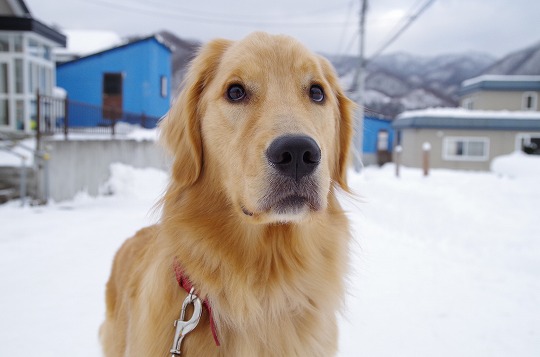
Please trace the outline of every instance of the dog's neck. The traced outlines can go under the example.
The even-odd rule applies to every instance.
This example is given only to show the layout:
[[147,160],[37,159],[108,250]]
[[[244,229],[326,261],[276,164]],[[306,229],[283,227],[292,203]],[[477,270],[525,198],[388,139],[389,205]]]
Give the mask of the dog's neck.
[[176,201],[165,201],[161,240],[167,247],[169,255],[177,258],[197,288],[212,304],[218,325],[237,326],[241,324],[260,328],[261,321],[278,321],[286,316],[293,315],[325,304],[329,310],[335,311],[330,307],[340,303],[342,289],[341,282],[332,281],[332,291],[328,291],[327,281],[343,274],[347,263],[345,250],[349,237],[328,236],[325,224],[329,220],[342,225],[345,232],[348,225],[346,218],[333,194],[329,194],[328,208],[309,220],[291,224],[247,224],[226,199],[216,192],[194,189],[184,191]]

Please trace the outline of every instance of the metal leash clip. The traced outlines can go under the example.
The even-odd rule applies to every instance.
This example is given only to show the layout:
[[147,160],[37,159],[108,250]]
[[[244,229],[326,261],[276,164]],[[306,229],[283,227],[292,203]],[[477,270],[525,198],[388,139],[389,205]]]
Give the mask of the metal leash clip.
[[[202,310],[202,305],[201,301],[198,296],[194,294],[194,288],[191,288],[190,292],[186,298],[183,303],[181,312],[179,320],[175,320],[174,325],[176,329],[172,348],[170,351],[172,357],[181,355],[181,345],[183,340],[185,336],[195,328],[198,324],[201,316]],[[194,308],[193,313],[189,321],[184,321],[186,310],[188,305],[193,304]]]

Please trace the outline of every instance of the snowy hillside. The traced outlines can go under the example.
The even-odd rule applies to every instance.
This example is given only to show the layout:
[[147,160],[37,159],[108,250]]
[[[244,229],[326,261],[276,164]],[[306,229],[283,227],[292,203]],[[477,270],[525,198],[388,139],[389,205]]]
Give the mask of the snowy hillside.
[[540,75],[540,41],[534,45],[519,51],[512,53],[498,61],[486,70],[485,74],[523,75]]
[[[539,177],[521,174],[540,171],[540,159],[508,156],[496,162],[498,174],[435,170],[425,179],[417,169],[403,169],[401,179],[394,178],[393,166],[365,169],[361,175],[350,173],[350,184],[359,197],[340,197],[351,219],[354,233],[348,295],[343,316],[340,320],[340,357],[449,357],[508,356],[535,357],[540,355],[540,240],[538,236],[538,203],[540,199]],[[104,290],[114,254],[123,241],[138,229],[157,220],[153,207],[167,180],[165,173],[151,169],[135,169],[119,164],[112,166],[112,177],[103,191],[113,195],[94,198],[82,194],[72,201],[57,203],[44,207],[20,208],[15,201],[0,207],[0,283],[2,290],[0,297],[0,356],[20,357],[36,353],[43,357],[64,356],[101,357],[97,332],[104,315]]]
[[177,94],[185,75],[188,63],[192,60],[201,44],[200,42],[193,40],[189,40],[183,39],[168,31],[162,31],[158,34],[169,44],[173,50],[172,57],[172,70],[173,68],[171,87],[173,90],[173,97]]
[[[458,98],[456,94],[462,81],[485,73],[496,74],[533,74],[540,75],[540,43],[516,52],[498,60],[484,53],[472,52],[424,57],[406,53],[398,53],[383,55],[368,62],[366,78],[366,89],[365,104],[372,114],[393,118],[403,110],[420,109],[428,107],[457,106]],[[175,96],[185,74],[186,66],[195,55],[201,43],[195,40],[186,40],[168,31],[162,31],[158,34],[173,48],[173,75],[171,87]],[[334,64],[344,88],[350,89],[358,59],[353,56],[324,55]],[[96,42],[102,46],[110,46],[107,38],[97,36],[92,43]],[[357,99],[358,93],[349,93],[352,99]],[[77,41],[85,44],[89,41]]]
[[[380,56],[367,64],[366,89],[371,92],[366,98],[365,106],[384,116],[393,117],[405,109],[417,109],[432,106],[457,106],[457,100],[456,92],[462,81],[480,74],[496,60],[490,56],[480,53],[451,54],[432,57],[424,57],[403,53]],[[355,57],[328,56],[336,68],[345,88],[350,88],[357,60]],[[356,98],[357,94],[352,92],[351,97]]]
[[[456,106],[458,101],[457,92],[461,84],[465,80],[484,74],[523,75],[540,75],[540,42],[529,47],[510,54],[498,60],[486,54],[473,52],[458,54],[448,54],[431,57],[423,57],[405,53],[399,53],[384,55],[374,59],[367,64],[366,87],[368,92],[365,98],[365,105],[370,109],[384,116],[392,118],[405,109],[420,109],[432,106]],[[349,56],[328,56],[336,68],[346,89],[350,87],[357,62],[357,58]],[[351,97],[356,100],[358,94],[352,92]]]

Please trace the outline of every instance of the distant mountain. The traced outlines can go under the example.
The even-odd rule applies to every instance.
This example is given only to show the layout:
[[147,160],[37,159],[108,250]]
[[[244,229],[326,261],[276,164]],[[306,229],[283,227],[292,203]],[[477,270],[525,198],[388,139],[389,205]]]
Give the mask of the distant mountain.
[[[531,75],[540,75],[540,42],[527,48],[510,54],[499,60],[487,54],[474,52],[423,57],[405,53],[398,53],[380,56],[367,64],[366,89],[364,96],[365,105],[373,114],[393,119],[401,111],[431,107],[450,107],[458,105],[457,91],[464,80],[484,74]],[[199,41],[181,39],[169,31],[163,31],[158,34],[173,48],[173,78],[172,83],[173,95],[176,95],[185,74],[187,64],[195,55],[201,44]],[[341,56],[325,55],[335,67],[345,88],[350,89],[358,60],[355,56]],[[359,94],[353,91],[348,93],[352,99],[357,100]]]
[[[367,64],[365,104],[368,109],[379,115],[393,118],[403,110],[442,106],[456,106],[458,99],[456,95],[457,90],[463,80],[479,75],[495,62],[495,58],[482,53],[472,53],[441,55],[433,57],[424,57],[403,53],[380,56]],[[344,86],[350,88],[355,71],[357,58],[349,56],[345,57],[328,56],[336,68]],[[349,94],[354,100],[358,97],[357,93],[353,92]]]
[[158,33],[173,50],[172,59],[172,72],[173,70],[171,85],[173,97],[176,97],[186,72],[188,63],[192,60],[201,44],[201,42],[194,40],[189,40],[183,39],[168,31],[162,31]]
[[[441,55],[433,57],[422,57],[404,53],[399,53],[382,56],[368,63],[366,81],[365,106],[376,114],[392,118],[403,110],[442,106],[457,106],[458,102],[457,91],[464,80],[484,74],[523,75],[540,75],[540,42],[529,47],[512,53],[498,60],[489,55],[481,53],[470,53]],[[358,58],[348,56],[340,57],[328,56],[336,68],[345,86],[350,87]],[[349,94],[353,99],[357,99],[358,93],[353,92]]]
[[540,75],[540,41],[534,45],[519,51],[510,54],[495,63],[486,70],[484,74],[524,75]]

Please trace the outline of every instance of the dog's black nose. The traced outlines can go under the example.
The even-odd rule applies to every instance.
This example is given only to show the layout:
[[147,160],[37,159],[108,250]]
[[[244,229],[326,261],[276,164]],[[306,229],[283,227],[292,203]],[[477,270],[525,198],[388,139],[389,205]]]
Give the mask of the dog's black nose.
[[272,142],[268,148],[266,154],[268,161],[283,175],[288,176],[298,181],[303,177],[311,174],[315,170],[319,163],[321,158],[321,150],[315,141],[311,138],[307,136],[296,136],[289,135],[279,137]]

